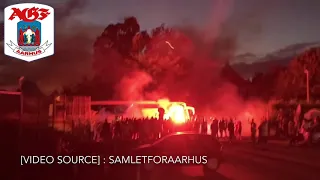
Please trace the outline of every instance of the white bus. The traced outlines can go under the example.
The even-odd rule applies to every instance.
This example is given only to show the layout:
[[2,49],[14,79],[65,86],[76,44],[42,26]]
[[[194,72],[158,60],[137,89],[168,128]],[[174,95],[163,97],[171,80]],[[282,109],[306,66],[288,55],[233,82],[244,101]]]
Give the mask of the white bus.
[[159,111],[158,113],[159,108],[163,108],[165,110],[164,119],[169,119],[169,118],[178,123],[182,123],[190,119],[194,114],[196,110],[192,107],[188,106],[183,102],[171,102],[167,100],[160,100],[158,101],[92,101],[91,106],[93,110],[98,110],[97,106],[98,107],[104,107],[109,114],[108,118],[114,119],[117,116],[122,116],[123,118],[130,117],[135,117],[139,118],[146,117],[152,118],[151,117],[159,118]]

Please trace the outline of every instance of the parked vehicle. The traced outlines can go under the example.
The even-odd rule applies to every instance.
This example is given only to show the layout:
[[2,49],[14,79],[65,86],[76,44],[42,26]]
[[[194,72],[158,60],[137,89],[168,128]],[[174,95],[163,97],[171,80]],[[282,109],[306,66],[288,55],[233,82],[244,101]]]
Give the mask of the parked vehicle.
[[[179,156],[183,155],[190,156],[207,156],[207,163],[202,165],[204,175],[207,176],[217,171],[219,167],[222,162],[222,146],[220,142],[215,138],[209,135],[203,134],[199,134],[192,132],[179,132],[164,137],[153,143],[140,146],[133,151],[134,155],[169,156]],[[152,173],[152,171],[157,171],[170,168],[171,165],[177,167],[177,165],[159,164],[142,164],[138,170],[141,175],[147,175]],[[184,166],[184,164],[178,166]]]

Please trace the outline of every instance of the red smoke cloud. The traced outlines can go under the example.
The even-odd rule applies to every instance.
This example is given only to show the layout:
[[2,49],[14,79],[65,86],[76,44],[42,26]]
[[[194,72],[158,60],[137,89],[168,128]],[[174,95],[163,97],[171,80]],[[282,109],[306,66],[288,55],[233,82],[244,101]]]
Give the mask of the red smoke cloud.
[[[237,27],[240,26],[235,24],[230,20],[230,16],[233,6],[233,1],[218,4],[215,8],[215,12],[212,21],[208,25],[205,33],[192,27],[177,27],[185,36],[188,40],[171,42],[174,50],[179,51],[179,45],[188,51],[188,53],[180,53],[187,61],[191,61],[191,68],[188,69],[187,75],[182,78],[175,78],[170,71],[165,74],[161,82],[156,81],[159,85],[157,89],[145,91],[154,80],[147,72],[141,71],[124,75],[117,87],[118,93],[122,95],[117,97],[121,97],[126,100],[156,100],[162,98],[168,98],[172,101],[184,101],[188,104],[195,107],[198,114],[220,118],[236,118],[243,122],[243,130],[244,134],[249,134],[249,120],[253,118],[258,122],[266,113],[267,105],[263,102],[259,100],[252,100],[244,99],[240,96],[238,87],[233,84],[221,75],[221,71],[226,62],[230,60],[235,55],[237,48],[238,34]],[[250,29],[251,25],[244,20],[240,20]],[[173,67],[171,71],[176,71]]]

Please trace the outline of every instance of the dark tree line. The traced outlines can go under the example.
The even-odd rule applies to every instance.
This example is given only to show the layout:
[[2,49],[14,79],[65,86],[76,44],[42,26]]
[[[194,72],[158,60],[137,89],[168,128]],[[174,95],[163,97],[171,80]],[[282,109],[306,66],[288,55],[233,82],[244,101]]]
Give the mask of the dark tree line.
[[[95,98],[102,99],[107,99],[111,98],[115,91],[114,87],[121,79],[126,74],[131,71],[141,71],[145,72],[151,76],[155,86],[160,83],[169,79],[180,80],[187,76],[189,70],[193,64],[194,50],[196,42],[192,42],[185,33],[180,30],[167,27],[163,25],[155,28],[149,33],[145,31],[141,31],[139,23],[135,17],[127,17],[123,22],[108,25],[96,40],[93,46],[94,54],[93,68],[96,75],[91,79],[85,78],[82,83],[74,87],[65,88],[66,94],[81,95],[91,95]],[[246,90],[247,95],[261,98],[265,100],[269,100],[275,98],[286,100],[293,99],[305,99],[306,95],[306,78],[305,69],[309,70],[311,96],[316,99],[320,94],[319,82],[320,80],[320,48],[312,48],[303,53],[292,60],[288,67],[277,67],[266,73],[257,73],[252,79],[251,84],[240,78],[232,78],[233,83]]]
[[92,95],[100,99],[109,99],[115,91],[114,86],[120,81],[123,76],[129,72],[142,71],[146,73],[152,77],[154,85],[169,78],[180,78],[186,75],[187,71],[190,66],[190,56],[192,49],[192,44],[188,38],[180,31],[162,25],[153,29],[150,33],[140,30],[140,25],[135,17],[127,17],[123,22],[115,24],[108,25],[96,40],[93,46],[94,52],[94,56],[93,67],[95,74],[92,79],[86,79],[80,84],[74,87],[68,87],[64,89],[67,94]]
[[252,93],[258,96],[263,97],[267,99],[275,98],[283,100],[306,100],[307,77],[306,72],[307,70],[309,73],[309,77],[310,97],[315,100],[319,98],[320,96],[320,48],[311,48],[302,53],[292,60],[288,67],[278,67],[264,74],[258,73],[253,77],[251,85],[252,89]]

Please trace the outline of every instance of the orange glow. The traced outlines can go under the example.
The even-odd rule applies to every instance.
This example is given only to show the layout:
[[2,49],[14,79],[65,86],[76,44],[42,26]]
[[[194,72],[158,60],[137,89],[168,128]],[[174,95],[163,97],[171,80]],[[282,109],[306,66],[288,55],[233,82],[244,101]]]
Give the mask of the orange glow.
[[185,111],[183,106],[177,104],[173,104],[169,109],[168,113],[171,118],[175,123],[180,124],[181,124],[186,122]]
[[167,99],[160,99],[157,101],[160,106],[161,107],[165,109],[165,110],[168,109],[168,108],[170,105],[171,104],[169,100]]
[[[159,107],[164,109],[165,112],[164,117],[165,120],[171,119],[174,123],[180,124],[185,122],[193,115],[195,111],[193,107],[189,106],[187,106],[185,102],[172,102],[168,99],[160,99],[157,101],[95,101],[91,102],[91,105],[130,105],[130,106],[123,116],[126,117],[134,117],[143,118],[141,117],[150,118],[159,118],[159,114],[158,110]],[[143,105],[149,106],[147,107],[143,107]]]
[[[186,122],[186,121],[188,118],[187,114],[188,112],[187,107],[184,107],[185,103],[181,102],[182,103],[172,102],[171,102],[167,99],[161,99],[156,102],[159,106],[165,110],[164,119],[166,120],[170,119],[173,120],[174,123],[179,124]],[[146,117],[154,117],[158,118],[159,117],[158,108],[143,108],[142,111],[143,116]]]
[[143,117],[150,117],[148,118],[153,117],[158,118],[159,116],[158,112],[158,108],[145,108],[141,109]]

